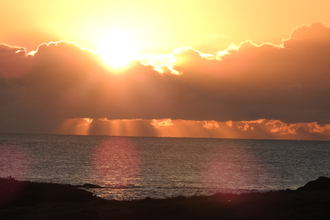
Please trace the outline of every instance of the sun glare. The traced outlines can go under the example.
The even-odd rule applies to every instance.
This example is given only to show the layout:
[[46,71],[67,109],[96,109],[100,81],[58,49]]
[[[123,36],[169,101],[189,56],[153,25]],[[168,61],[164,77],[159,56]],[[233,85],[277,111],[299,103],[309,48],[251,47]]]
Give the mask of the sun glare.
[[101,56],[105,63],[112,67],[116,68],[120,68],[125,66],[137,58],[137,45],[132,39],[130,34],[126,32],[122,31],[115,31],[105,36],[100,43],[98,52],[100,56]]

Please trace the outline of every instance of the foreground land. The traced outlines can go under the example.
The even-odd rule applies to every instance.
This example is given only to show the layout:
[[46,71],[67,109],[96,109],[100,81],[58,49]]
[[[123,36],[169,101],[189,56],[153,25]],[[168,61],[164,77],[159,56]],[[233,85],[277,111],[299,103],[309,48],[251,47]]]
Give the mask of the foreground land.
[[310,182],[297,190],[290,190],[262,193],[252,193],[239,195],[227,194],[219,194],[212,196],[179,197],[166,199],[147,199],[136,201],[111,201],[102,199],[94,196],[89,192],[82,189],[76,186],[45,183],[38,183],[18,181],[11,179],[0,179],[0,219],[33,219],[37,220],[46,219],[78,219],[83,220],[96,219],[100,220],[107,219],[169,219],[173,220],[178,219],[330,219],[330,178],[320,177],[319,179]]

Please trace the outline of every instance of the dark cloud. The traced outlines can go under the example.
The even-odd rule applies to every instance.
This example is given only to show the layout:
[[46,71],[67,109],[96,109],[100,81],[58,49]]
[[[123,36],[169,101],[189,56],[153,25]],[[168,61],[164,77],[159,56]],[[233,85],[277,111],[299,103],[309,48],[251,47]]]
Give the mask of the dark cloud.
[[191,49],[176,55],[178,61],[173,68],[181,72],[185,82],[205,94],[205,99],[211,99],[215,108],[219,109],[218,113],[209,112],[212,118],[218,120],[254,120],[259,118],[278,119],[287,122],[308,122],[312,121],[329,122],[328,114],[329,110],[329,76],[330,64],[329,60],[330,46],[329,29],[319,24],[314,24],[309,27],[303,26],[295,29],[291,36],[295,37],[284,41],[282,47],[269,44],[256,45],[249,41],[243,42],[237,50],[231,49],[218,60],[210,60],[203,58]]
[[30,61],[29,56],[26,55],[26,51],[25,48],[6,45],[7,44],[0,44],[0,77],[6,77],[10,78],[19,77],[23,75],[23,74],[27,72],[31,65]]
[[[231,47],[216,58],[207,56],[191,48],[178,49],[174,54],[176,60],[172,68],[181,74],[170,74],[170,68],[162,74],[154,70],[152,66],[146,66],[137,61],[120,72],[104,66],[96,54],[73,43],[57,42],[40,45],[34,53],[28,54],[24,48],[0,45],[0,106],[1,132],[54,132],[66,118],[151,119],[169,118],[186,120],[249,121],[263,118],[278,120],[288,123],[307,122],[330,123],[329,115],[330,107],[330,29],[317,22],[308,27],[302,26],[294,29],[289,39],[283,41],[283,45],[279,46],[268,44],[256,45],[249,40],[236,47]],[[94,134],[104,122],[98,121],[99,127],[91,128]]]

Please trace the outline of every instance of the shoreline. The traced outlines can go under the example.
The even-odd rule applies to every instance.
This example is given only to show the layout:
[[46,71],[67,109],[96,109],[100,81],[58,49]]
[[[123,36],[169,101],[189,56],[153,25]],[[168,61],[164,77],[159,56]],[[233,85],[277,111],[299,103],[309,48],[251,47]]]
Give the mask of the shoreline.
[[0,219],[83,219],[169,219],[173,220],[178,219],[330,219],[330,179],[325,177],[321,177],[316,180],[307,183],[306,185],[295,190],[286,190],[266,192],[254,192],[242,194],[216,194],[212,196],[198,196],[186,197],[180,196],[172,198],[162,199],[154,199],[148,198],[141,200],[125,201],[107,200],[94,196],[91,192],[84,190],[82,186],[77,186],[62,184],[21,181],[0,178]]

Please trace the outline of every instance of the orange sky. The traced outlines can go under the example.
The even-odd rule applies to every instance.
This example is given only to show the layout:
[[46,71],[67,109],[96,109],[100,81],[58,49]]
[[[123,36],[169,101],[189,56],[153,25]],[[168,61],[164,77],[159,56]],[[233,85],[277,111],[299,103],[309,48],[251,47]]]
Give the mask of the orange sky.
[[127,135],[193,137],[252,138],[312,139],[330,140],[329,100],[330,88],[330,19],[328,15],[329,1],[266,1],[262,0],[248,1],[235,0],[229,1],[162,1],[152,0],[130,1],[126,0],[62,1],[14,0],[2,2],[2,29],[0,33],[0,105],[0,132]]
[[141,46],[141,53],[148,53],[171,52],[175,48],[190,46],[205,53],[209,53],[227,48],[230,43],[238,44],[244,40],[249,39],[256,43],[269,42],[280,45],[282,39],[288,37],[293,28],[302,25],[308,25],[316,21],[321,22],[326,26],[330,26],[330,19],[328,15],[330,1],[317,0],[313,1],[305,0],[279,0],[275,1],[255,0],[233,0],[229,1],[221,0],[206,0],[200,1],[180,0],[142,0],[138,1],[126,0],[73,0],[69,1],[59,0],[50,1],[33,0],[27,1],[23,0],[3,1],[1,17],[2,23],[1,40],[9,44],[26,47],[30,50],[35,50],[40,43],[62,40],[73,42],[93,50],[97,50],[98,42],[106,33],[118,28],[128,29],[136,40]]

